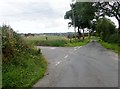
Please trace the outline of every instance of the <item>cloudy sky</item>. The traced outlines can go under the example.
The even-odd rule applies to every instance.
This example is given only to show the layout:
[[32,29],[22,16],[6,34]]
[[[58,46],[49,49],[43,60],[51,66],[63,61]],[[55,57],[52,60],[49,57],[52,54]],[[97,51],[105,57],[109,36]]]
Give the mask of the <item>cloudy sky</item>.
[[[72,29],[68,29],[67,24],[68,20],[64,20],[64,16],[65,12],[69,10],[70,8],[69,3],[70,5],[71,0],[1,0],[0,3],[0,25],[5,24],[9,25],[16,31],[20,33],[41,33],[58,32],[68,32],[75,31],[71,28]],[[114,22],[116,22],[115,19]]]
[[5,24],[3,23],[10,25],[14,30],[19,32],[22,33],[30,33],[28,32],[35,33],[52,32],[64,32],[73,31],[73,29],[68,29],[67,24],[68,21],[64,20],[64,15],[66,11],[70,9],[70,7],[69,5],[71,0],[2,0],[0,3],[0,25]]

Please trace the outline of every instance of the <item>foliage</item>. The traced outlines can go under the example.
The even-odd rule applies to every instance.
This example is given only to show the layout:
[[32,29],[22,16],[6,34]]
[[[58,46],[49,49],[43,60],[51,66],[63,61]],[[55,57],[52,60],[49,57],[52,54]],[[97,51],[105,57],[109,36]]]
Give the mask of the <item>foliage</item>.
[[5,62],[11,62],[16,60],[13,60],[14,56],[17,56],[15,55],[13,54],[19,53],[23,51],[29,50],[31,48],[26,44],[25,43],[19,35],[16,35],[18,34],[14,32],[13,29],[8,26],[4,25],[2,28],[2,46],[3,60],[2,62],[4,63]]
[[117,33],[115,34],[116,33],[113,34],[109,37],[107,42],[111,43],[115,43],[119,42],[120,44],[119,38]]
[[76,3],[71,5],[72,9],[71,7],[71,10],[67,11],[65,15],[65,19],[69,19],[72,21],[68,23],[69,28],[71,26],[77,27],[78,28],[78,33],[80,37],[81,33],[79,30],[82,29],[83,29],[83,40],[84,38],[84,28],[91,28],[91,23],[92,25],[91,21],[94,19],[95,13],[95,9],[92,5],[94,4],[91,2],[76,2]]
[[65,40],[53,40],[49,41],[50,40],[46,41],[36,41],[35,44],[39,46],[57,46],[57,47],[61,46],[65,46],[66,43],[67,45],[67,41]]
[[104,47],[108,49],[110,49],[117,53],[120,53],[120,46],[116,43],[109,43],[99,39],[99,41],[98,42]]
[[98,17],[105,16],[106,15],[110,17],[114,17],[118,20],[119,28],[120,30],[120,1],[116,0],[117,1],[102,2],[98,2],[94,3],[94,5],[97,9],[96,14]]
[[[101,18],[102,16],[103,20],[105,16],[114,17],[118,20],[118,25],[119,25],[118,29],[115,29],[114,24],[113,25],[111,21],[104,20],[101,25],[102,29],[98,27],[96,28],[99,28],[99,33],[101,30],[102,32],[104,28],[105,30],[105,31],[101,33],[102,38],[101,36],[101,38],[105,41],[111,43],[118,43],[119,46],[120,44],[120,38],[119,40],[120,36],[120,1],[114,1],[104,2],[100,1],[102,2],[95,2],[94,5],[96,8],[96,18],[98,21],[96,22],[99,22],[99,18]],[[109,22],[109,24],[107,23]],[[106,25],[108,26],[105,26]]]
[[[2,29],[1,31],[2,28],[0,26],[0,59],[2,59]],[[2,88],[2,60],[0,60],[0,88]]]
[[65,36],[46,36],[48,37],[48,41],[47,39],[46,41],[44,36],[33,36],[35,37],[23,38],[27,41],[26,42],[35,46],[35,45],[40,46],[49,46],[64,47],[69,47],[78,46],[82,46],[88,43],[90,39],[89,39],[86,37],[84,41],[82,40],[77,40],[76,38],[76,40],[73,38],[69,39],[64,37]]
[[[101,37],[102,40],[110,43],[119,43],[120,46],[120,38],[119,40],[120,36],[120,2],[118,1],[113,1],[105,2],[99,1],[101,2],[93,2],[95,3],[90,2],[86,3],[88,2],[76,2],[75,4],[71,4],[71,10],[67,11],[65,15],[65,19],[69,19],[72,21],[68,23],[69,28],[71,26],[75,26],[73,27],[78,28],[78,32],[80,36],[81,35],[81,31],[80,33],[79,29],[83,29],[83,39],[84,37],[84,28],[92,28],[92,31],[90,32],[96,32],[97,34],[97,36]],[[109,19],[105,18],[107,16],[112,17],[116,17],[117,21],[118,19],[119,29],[116,29],[115,24],[111,21]],[[75,21],[75,25],[74,23]]]
[[83,46],[90,42],[90,39],[84,39],[86,40],[78,41],[80,40],[76,41],[72,41],[66,44],[66,47],[72,47],[79,46]]
[[26,38],[27,37],[24,38],[28,44],[32,45],[43,46],[65,46],[65,43],[66,45],[68,41],[67,38],[66,38],[62,36],[47,36],[48,39],[46,41],[46,36],[36,36],[32,37],[33,36]]
[[[96,34],[97,32],[98,36],[100,36],[102,40],[109,42],[116,42],[117,44],[118,40],[117,29],[115,27],[114,23],[110,20],[106,18],[100,18],[96,23],[95,30],[96,28]],[[112,38],[113,37],[115,38]]]
[[47,67],[47,63],[42,56],[42,55],[37,49],[32,47],[33,46],[28,46],[28,45],[17,33],[13,31],[13,29],[9,26],[4,25],[2,28],[2,34],[3,32],[2,39],[2,43],[3,41],[2,48],[2,52],[3,56],[2,61],[2,85],[3,89],[17,88],[30,87],[39,79],[43,77]]

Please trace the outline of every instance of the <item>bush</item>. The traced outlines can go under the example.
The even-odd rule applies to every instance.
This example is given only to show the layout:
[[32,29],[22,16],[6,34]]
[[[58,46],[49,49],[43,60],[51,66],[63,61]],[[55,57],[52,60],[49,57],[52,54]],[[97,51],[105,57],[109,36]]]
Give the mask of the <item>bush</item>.
[[107,42],[112,43],[118,43],[118,39],[119,41],[118,36],[117,34],[113,34],[109,37]]
[[2,38],[3,42],[2,47],[2,55],[3,53],[2,62],[2,88],[5,89],[13,89],[26,87],[30,87],[39,79],[43,77],[47,67],[47,63],[42,56],[39,50],[39,53],[38,50],[30,46],[26,43],[25,42],[21,37],[8,26],[7,27],[6,25],[2,27],[2,34],[3,32]]
[[97,35],[98,33],[102,40],[103,40],[107,42],[113,42],[117,43],[118,41],[117,29],[115,28],[115,24],[110,20],[106,18],[103,18],[99,19],[96,23],[96,27],[95,28],[97,33]]

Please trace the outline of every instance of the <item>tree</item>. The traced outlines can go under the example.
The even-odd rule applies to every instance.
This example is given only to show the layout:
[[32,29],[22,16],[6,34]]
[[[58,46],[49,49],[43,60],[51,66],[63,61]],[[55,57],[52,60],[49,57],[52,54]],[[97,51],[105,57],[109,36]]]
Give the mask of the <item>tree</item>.
[[[98,35],[99,36],[100,36],[102,40],[107,41],[109,41],[109,39],[113,34],[117,34],[115,33],[117,32],[115,28],[115,24],[110,20],[106,18],[101,18],[97,20],[95,28]],[[116,39],[116,38],[112,38],[115,39]],[[115,36],[117,37],[117,35]]]
[[[76,2],[76,3],[71,5],[72,9],[71,7],[71,10],[67,11],[64,18],[66,19],[70,19],[72,21],[68,23],[68,27],[75,26],[73,27],[77,28],[78,32],[79,37],[78,35],[79,39],[81,34],[80,28],[81,29],[83,30],[83,40],[84,38],[84,28],[91,28],[91,22],[94,18],[95,14],[95,7],[94,7],[92,2]],[[73,13],[74,15],[72,15]],[[74,16],[74,18],[72,17]],[[75,21],[75,25],[74,23]]]
[[111,17],[115,17],[118,21],[119,27],[120,30],[120,1],[118,0],[114,1],[104,2],[98,2],[94,3],[95,7],[97,8],[96,15],[98,15],[98,17],[107,15],[107,16]]

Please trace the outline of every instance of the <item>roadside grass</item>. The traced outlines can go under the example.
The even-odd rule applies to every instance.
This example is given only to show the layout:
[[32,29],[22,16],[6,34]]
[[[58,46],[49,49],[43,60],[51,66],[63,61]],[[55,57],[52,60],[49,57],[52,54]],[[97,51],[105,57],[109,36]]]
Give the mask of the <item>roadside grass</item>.
[[28,44],[30,44],[36,46],[48,46],[63,47],[68,47],[81,46],[85,45],[89,42],[90,42],[91,39],[88,39],[86,36],[85,40],[80,40],[76,39],[76,41],[74,38],[70,39],[66,38],[68,37],[60,36],[47,36],[48,40],[46,40],[46,36],[31,36],[29,37],[25,38],[27,37],[24,38]]
[[5,26],[2,27],[2,55],[1,54],[0,56],[2,56],[2,85],[2,89],[22,89],[26,88],[28,89],[32,87],[37,81],[43,77],[47,69],[47,62],[40,51],[41,50],[39,50],[33,46],[29,44],[28,45],[24,39],[23,41],[23,38],[15,32],[10,27],[5,25]]
[[82,46],[83,46],[90,42],[90,39],[85,38],[87,39],[83,40],[74,40],[70,42],[69,42],[64,46],[69,47]]
[[32,43],[38,46],[50,46],[61,47],[65,46],[66,43],[67,45],[67,40],[61,40],[57,39],[59,40],[47,40],[37,41],[33,41]]
[[36,53],[36,51],[32,50],[31,50],[30,54],[29,52],[27,53],[22,53],[22,52],[18,54],[15,54],[17,59],[19,62],[20,63],[15,62],[3,64],[2,73],[3,77],[2,75],[3,79],[2,84],[3,89],[18,88],[18,89],[21,88],[28,88],[28,89],[32,87],[34,83],[44,76],[44,74],[46,71],[47,67],[47,63],[44,58],[41,54]]
[[115,52],[120,54],[120,46],[116,43],[109,43],[104,41],[99,38],[97,38],[98,42],[104,47],[108,49],[113,50]]

